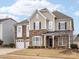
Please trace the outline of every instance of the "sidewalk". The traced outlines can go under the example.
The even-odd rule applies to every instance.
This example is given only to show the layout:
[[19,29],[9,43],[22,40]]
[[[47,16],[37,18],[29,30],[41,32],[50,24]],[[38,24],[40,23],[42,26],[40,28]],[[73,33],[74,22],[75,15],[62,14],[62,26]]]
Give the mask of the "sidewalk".
[[17,51],[22,49],[10,48],[0,48],[0,55],[5,55],[12,52]]

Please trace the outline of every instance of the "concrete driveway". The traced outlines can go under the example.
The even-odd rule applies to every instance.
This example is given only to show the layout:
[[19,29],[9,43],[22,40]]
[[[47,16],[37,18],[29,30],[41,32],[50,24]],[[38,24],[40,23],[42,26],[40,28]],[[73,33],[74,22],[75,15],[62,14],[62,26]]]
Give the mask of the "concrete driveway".
[[19,50],[20,50],[22,49],[10,48],[0,48],[0,55],[5,55],[12,52]]

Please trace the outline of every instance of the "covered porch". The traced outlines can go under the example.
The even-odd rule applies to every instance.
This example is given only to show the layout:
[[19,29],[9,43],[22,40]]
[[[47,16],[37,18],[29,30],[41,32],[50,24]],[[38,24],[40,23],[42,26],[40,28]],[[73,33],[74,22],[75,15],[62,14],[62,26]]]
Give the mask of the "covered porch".
[[56,32],[54,33],[49,33],[43,34],[44,36],[44,44],[45,48],[70,48],[70,45],[72,42],[71,34],[66,32],[67,33],[63,32]]

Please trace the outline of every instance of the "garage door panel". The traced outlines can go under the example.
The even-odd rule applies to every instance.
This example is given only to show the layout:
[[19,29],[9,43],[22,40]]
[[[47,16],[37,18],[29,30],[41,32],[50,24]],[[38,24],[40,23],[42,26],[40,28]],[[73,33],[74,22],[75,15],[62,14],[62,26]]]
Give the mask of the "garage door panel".
[[[23,39],[19,39],[17,40],[16,41],[16,48],[24,48],[28,48],[29,44],[29,41],[27,39],[24,44],[24,40]],[[24,46],[25,46],[26,47],[24,47]]]
[[16,48],[24,48],[24,40],[20,39],[21,40],[17,40],[16,43]]
[[24,42],[16,42],[16,47],[19,48],[24,48]]

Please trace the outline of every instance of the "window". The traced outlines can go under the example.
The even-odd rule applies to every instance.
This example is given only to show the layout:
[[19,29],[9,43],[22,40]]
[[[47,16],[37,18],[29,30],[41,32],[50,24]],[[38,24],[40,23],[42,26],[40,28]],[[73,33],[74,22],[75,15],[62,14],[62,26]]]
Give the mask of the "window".
[[33,25],[35,30],[37,30],[41,29],[41,22],[37,21],[33,23],[35,24]]
[[48,24],[48,28],[49,30],[53,29],[53,21],[49,21]]
[[22,26],[20,25],[18,26],[17,27],[17,37],[22,37]]
[[29,37],[29,25],[27,25],[26,28],[26,37]]
[[60,46],[64,46],[64,42],[65,44],[64,39],[63,37],[62,37],[58,39],[58,45]]
[[67,22],[63,21],[62,21],[60,22],[59,23],[59,30],[66,30],[67,28]]
[[35,29],[38,30],[39,30],[39,21],[36,21],[35,24]]
[[33,37],[32,38],[32,45],[35,46],[41,46],[41,37],[39,36],[35,36]]

